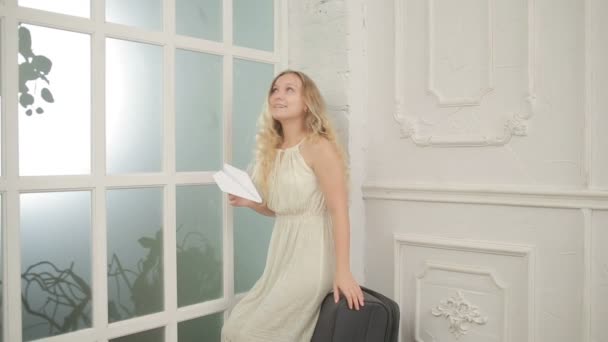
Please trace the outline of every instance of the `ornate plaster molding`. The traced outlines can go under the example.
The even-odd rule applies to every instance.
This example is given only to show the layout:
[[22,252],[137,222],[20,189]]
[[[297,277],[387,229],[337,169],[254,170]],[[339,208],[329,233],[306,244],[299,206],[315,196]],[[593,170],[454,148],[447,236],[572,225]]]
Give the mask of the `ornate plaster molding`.
[[479,307],[474,305],[465,298],[461,291],[457,291],[456,295],[441,301],[440,304],[431,310],[432,315],[436,317],[445,317],[449,322],[449,331],[458,339],[462,336],[468,333],[474,324],[481,325],[485,325],[489,318],[480,314]]
[[[523,109],[517,112],[498,114],[507,117],[502,125],[502,132],[492,132],[477,134],[462,132],[446,135],[429,133],[429,127],[434,127],[438,124],[421,120],[420,115],[407,108],[405,96],[406,82],[403,77],[406,61],[406,31],[407,0],[395,0],[395,111],[393,115],[400,128],[400,134],[403,139],[411,139],[418,146],[454,147],[461,146],[488,146],[505,145],[515,136],[526,136],[528,132],[529,120],[538,107],[533,74],[535,64],[534,13],[534,0],[527,0],[528,34],[527,47],[528,51],[526,68],[527,74],[527,88],[521,104],[517,104]],[[484,82],[477,93],[469,96],[450,96],[444,93],[435,82],[436,71],[434,65],[434,29],[436,22],[434,12],[434,6],[440,0],[428,0],[427,12],[428,20],[427,34],[428,44],[427,93],[433,95],[437,102],[437,107],[457,107],[461,108],[481,105],[485,96],[494,91],[494,47],[493,32],[495,24],[494,15],[494,0],[487,0],[487,20],[488,30],[487,34],[488,56],[484,70],[486,71],[482,78]]]

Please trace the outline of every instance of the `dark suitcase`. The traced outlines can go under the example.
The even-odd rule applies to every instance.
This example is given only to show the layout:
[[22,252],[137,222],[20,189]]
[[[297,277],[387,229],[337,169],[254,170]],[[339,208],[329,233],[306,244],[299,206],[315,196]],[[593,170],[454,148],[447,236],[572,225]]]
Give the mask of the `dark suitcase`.
[[319,316],[311,342],[397,342],[399,326],[399,307],[394,301],[372,290],[362,287],[364,295],[364,306],[358,311],[349,309],[346,299],[342,296],[339,302],[335,303],[333,297],[333,292],[327,295],[322,303]]

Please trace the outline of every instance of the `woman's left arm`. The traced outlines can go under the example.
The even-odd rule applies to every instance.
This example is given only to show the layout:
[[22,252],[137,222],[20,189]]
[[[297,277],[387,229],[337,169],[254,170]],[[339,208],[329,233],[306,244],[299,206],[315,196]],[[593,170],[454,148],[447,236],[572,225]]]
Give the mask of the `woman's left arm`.
[[350,264],[350,230],[346,176],[343,162],[339,155],[335,145],[326,139],[319,139],[319,141],[310,145],[309,153],[311,161],[311,167],[316,175],[323,193],[331,216],[334,232],[334,239],[336,259],[336,264],[334,284],[334,301],[338,301],[340,292],[346,297],[349,308],[359,310],[359,307],[364,305],[363,292],[351,273]]

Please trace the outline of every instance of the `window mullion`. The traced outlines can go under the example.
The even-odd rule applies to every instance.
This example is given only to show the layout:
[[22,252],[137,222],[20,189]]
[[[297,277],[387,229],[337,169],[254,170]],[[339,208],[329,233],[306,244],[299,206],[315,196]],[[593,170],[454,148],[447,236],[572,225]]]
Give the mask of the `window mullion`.
[[[6,192],[3,198],[4,206],[6,215],[4,219],[5,223],[3,241],[5,250],[3,262],[5,267],[3,309],[5,313],[4,318],[4,333],[5,341],[22,341],[21,288],[21,262],[20,223],[19,190],[16,185],[19,173],[18,140],[18,101],[2,101],[4,108],[3,134],[4,138],[4,165],[7,184]],[[6,99],[18,99],[18,70],[17,66],[18,42],[17,18],[16,13],[17,0],[5,0],[4,5],[5,17],[3,21],[2,61],[3,65],[3,94]]]
[[90,34],[94,32],[95,28],[95,24],[89,19],[59,13],[49,12],[42,10],[23,7],[16,7],[16,16],[21,20],[29,24],[64,30]]
[[93,193],[92,210],[93,217],[92,252],[93,270],[92,274],[93,288],[93,326],[96,341],[103,342],[108,341],[108,316],[107,241],[106,207],[105,152],[106,147],[105,140],[105,0],[92,0],[91,17],[94,23],[94,30],[91,41],[91,54],[92,58],[91,65],[91,93],[92,104],[91,133],[92,141],[91,146],[92,152],[91,157],[92,165],[91,170],[95,186]]
[[[223,61],[223,89],[222,93],[223,99],[223,155],[225,163],[232,163],[232,133],[233,119],[232,115],[233,109],[233,63],[232,47],[233,39],[233,15],[232,0],[223,0],[223,40],[226,52]],[[223,234],[223,281],[224,297],[230,305],[234,302],[234,281],[235,277],[234,258],[234,240],[233,209],[227,204],[227,196],[222,196]],[[224,313],[224,317],[228,318],[228,309]]]
[[175,179],[176,169],[175,108],[175,44],[174,40],[176,27],[175,22],[175,0],[165,0],[163,12],[163,29],[166,39],[164,47],[164,68],[163,72],[164,78],[164,84],[163,138],[164,154],[163,152],[164,172],[168,175],[169,181],[165,186],[163,207],[164,207],[163,225],[164,229],[163,238],[164,272],[164,296],[165,310],[168,314],[168,321],[165,330],[165,337],[167,342],[177,342],[177,293],[176,228],[176,184]]

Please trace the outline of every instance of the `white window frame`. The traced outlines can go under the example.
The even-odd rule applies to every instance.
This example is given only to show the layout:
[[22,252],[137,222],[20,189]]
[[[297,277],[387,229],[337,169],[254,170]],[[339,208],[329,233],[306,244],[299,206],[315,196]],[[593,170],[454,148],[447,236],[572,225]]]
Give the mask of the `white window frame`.
[[[287,0],[274,0],[274,52],[233,46],[232,0],[223,0],[223,43],[175,35],[175,0],[163,0],[163,32],[157,32],[105,22],[105,0],[91,0],[91,18],[81,18],[17,6],[18,0],[0,0],[0,15],[2,34],[2,123],[2,176],[0,180],[0,191],[2,195],[3,324],[3,341],[22,342],[19,194],[26,192],[67,191],[85,190],[91,192],[92,204],[92,327],[74,332],[36,340],[51,342],[73,342],[94,341],[105,342],[111,339],[161,327],[165,327],[165,342],[177,342],[177,323],[218,312],[226,313],[236,300],[234,292],[233,229],[232,210],[223,198],[223,298],[181,308],[177,308],[176,259],[176,186],[184,184],[212,184],[212,172],[175,172],[175,100],[174,87],[175,49],[183,49],[223,56],[223,162],[230,162],[232,146],[233,62],[235,58],[274,64],[275,73],[287,67],[288,19]],[[91,35],[91,176],[19,176],[18,133],[18,59],[18,43],[17,26],[19,22],[89,34]],[[163,90],[164,94],[163,115],[163,172],[151,174],[105,175],[105,37],[153,44],[163,47]],[[106,190],[116,188],[131,188],[148,186],[163,187],[163,211],[164,311],[109,324],[107,310],[107,263]]]

